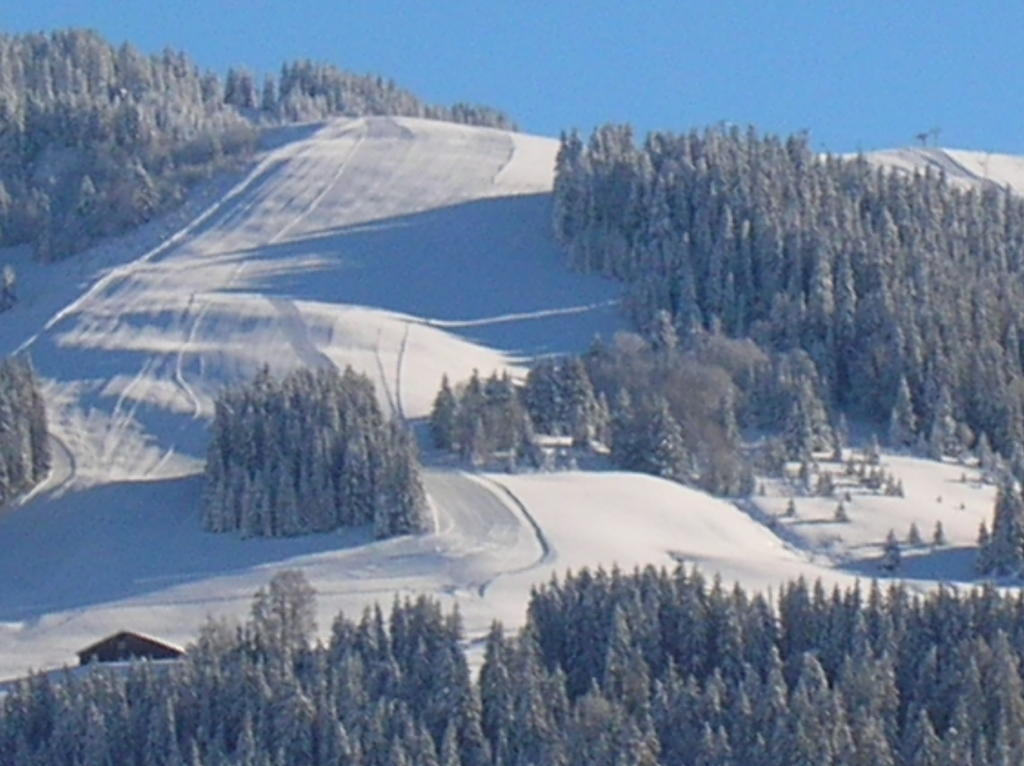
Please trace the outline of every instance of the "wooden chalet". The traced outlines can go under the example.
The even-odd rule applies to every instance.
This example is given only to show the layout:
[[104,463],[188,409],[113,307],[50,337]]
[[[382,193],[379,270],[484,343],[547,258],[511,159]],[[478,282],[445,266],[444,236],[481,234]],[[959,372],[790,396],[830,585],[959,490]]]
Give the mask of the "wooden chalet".
[[181,648],[152,637],[129,631],[122,631],[105,638],[77,652],[79,664],[83,666],[93,663],[108,663],[128,661],[137,659],[160,660],[169,660],[178,659],[184,656],[184,652]]

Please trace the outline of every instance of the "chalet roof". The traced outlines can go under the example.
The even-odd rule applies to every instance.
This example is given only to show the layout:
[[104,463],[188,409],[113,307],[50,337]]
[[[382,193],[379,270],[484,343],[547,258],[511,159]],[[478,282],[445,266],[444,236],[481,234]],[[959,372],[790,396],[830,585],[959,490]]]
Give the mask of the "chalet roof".
[[133,638],[147,644],[179,654],[183,655],[185,653],[183,648],[152,636],[133,631],[122,630],[97,641],[94,643],[80,650],[76,654],[79,656],[90,654],[98,650],[106,644],[114,643],[124,638]]

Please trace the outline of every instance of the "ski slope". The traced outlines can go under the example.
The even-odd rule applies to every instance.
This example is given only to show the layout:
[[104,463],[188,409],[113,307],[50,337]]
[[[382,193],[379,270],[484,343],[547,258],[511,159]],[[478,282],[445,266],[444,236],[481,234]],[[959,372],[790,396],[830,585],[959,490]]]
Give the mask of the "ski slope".
[[22,675],[28,667],[51,668],[73,661],[74,652],[100,637],[121,629],[140,630],[183,645],[192,640],[207,615],[245,617],[254,592],[279,570],[300,567],[318,592],[318,625],[326,631],[339,610],[356,615],[373,603],[389,604],[396,597],[429,593],[463,614],[469,645],[475,649],[495,618],[514,628],[522,623],[531,587],[582,566],[673,566],[681,560],[754,587],[774,586],[794,576],[853,582],[779,539],[734,505],[673,483],[642,475],[612,472],[472,476],[458,471],[430,470],[425,483],[439,522],[436,534],[374,542],[365,528],[287,539],[244,539],[201,532],[194,502],[200,480],[196,476],[152,482],[112,483],[56,497],[44,494],[22,510],[0,518],[0,540],[17,541],[0,560],[0,679]]
[[412,419],[427,413],[443,373],[456,379],[516,366],[526,356],[577,349],[617,328],[614,285],[569,274],[548,235],[549,197],[557,142],[518,134],[411,119],[371,118],[334,121],[269,150],[251,170],[180,229],[143,253],[83,278],[86,288],[40,318],[45,284],[10,313],[14,330],[3,338],[7,350],[27,348],[47,381],[53,431],[76,456],[75,486],[177,477],[195,472],[204,453],[205,427],[215,395],[224,386],[249,377],[265,363],[278,372],[298,366],[351,365],[373,378],[389,411]]
[[945,173],[947,181],[962,188],[1007,188],[1018,194],[1024,194],[1024,157],[984,152],[922,146],[878,151],[867,153],[865,158],[873,164],[909,173],[923,171],[927,168]]
[[[52,475],[26,499],[0,513],[0,679],[72,662],[76,650],[117,629],[137,630],[186,645],[207,616],[244,617],[253,593],[278,570],[300,567],[318,591],[320,628],[325,632],[339,608],[351,613],[398,596],[428,593],[461,610],[471,648],[497,617],[511,628],[521,624],[531,588],[570,568],[690,564],[758,589],[801,575],[841,584],[874,573],[870,560],[884,533],[864,498],[837,549],[826,523],[769,527],[781,495],[744,508],[656,478],[612,471],[482,476],[437,466],[424,474],[437,529],[429,535],[374,542],[364,528],[276,541],[202,533],[198,515],[207,426],[218,390],[251,376],[262,364],[280,372],[296,366],[351,365],[373,378],[386,411],[411,420],[426,415],[444,372],[454,379],[503,368],[518,372],[529,357],[581,348],[618,328],[615,284],[569,273],[549,235],[550,193],[557,140],[415,119],[384,117],[340,120],[279,131],[251,168],[204,183],[180,211],[66,262],[40,267],[22,250],[0,254],[18,267],[20,303],[4,315],[0,351],[28,350],[44,381],[55,457]],[[922,586],[966,571],[933,558],[915,570]],[[923,461],[913,503],[931,494],[936,474]],[[807,522],[832,511],[809,498],[798,501]],[[946,526],[958,545],[967,537],[967,516]],[[987,490],[978,490],[969,523],[984,512]],[[955,512],[952,501],[921,518]],[[893,506],[910,515],[911,500]]]
[[[376,543],[362,529],[291,540],[248,540],[200,532],[197,513],[208,422],[217,391],[269,364],[277,373],[296,366],[351,365],[374,379],[386,411],[409,420],[427,414],[443,373],[456,379],[518,365],[535,355],[582,349],[597,334],[618,329],[615,285],[569,273],[548,234],[556,140],[416,119],[346,119],[279,131],[250,169],[204,184],[179,212],[63,263],[40,267],[21,249],[0,254],[18,268],[20,301],[5,318],[1,351],[28,350],[43,378],[55,454],[52,476],[17,506],[0,511],[0,678],[60,664],[99,635],[127,627],[187,642],[207,614],[244,614],[252,594],[277,569],[300,565],[322,593],[325,628],[339,605],[355,608],[405,592],[480,599],[488,584],[507,571],[526,571],[540,559],[538,536],[518,508],[491,486],[458,472],[430,471],[425,480],[438,525],[435,535]],[[491,619],[481,617],[471,630],[483,632]]]

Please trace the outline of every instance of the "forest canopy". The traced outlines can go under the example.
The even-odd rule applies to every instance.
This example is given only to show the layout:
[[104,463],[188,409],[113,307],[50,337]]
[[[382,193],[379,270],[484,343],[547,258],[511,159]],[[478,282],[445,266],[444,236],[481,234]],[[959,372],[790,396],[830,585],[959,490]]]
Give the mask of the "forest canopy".
[[1024,199],[998,187],[958,189],[931,168],[911,174],[875,167],[863,157],[820,156],[811,151],[804,135],[785,139],[732,128],[682,134],[654,133],[638,145],[628,125],[599,127],[585,144],[577,134],[564,135],[558,157],[554,199],[554,231],[575,268],[621,280],[626,286],[626,311],[641,331],[654,333],[664,312],[684,347],[701,331],[754,340],[766,352],[801,353],[810,363],[832,423],[841,411],[875,423],[881,433],[895,419],[897,446],[916,445],[938,458],[974,446],[982,435],[1006,457],[1024,438],[1024,375],[1019,307],[1024,304]]
[[584,570],[534,590],[522,631],[510,636],[496,623],[484,640],[483,664],[474,680],[465,657],[460,619],[427,598],[395,602],[389,614],[374,606],[357,619],[339,613],[323,643],[316,640],[314,592],[299,572],[281,572],[256,596],[245,624],[208,623],[181,663],[159,670],[143,663],[125,672],[38,675],[15,684],[0,701],[0,762],[76,766],[82,763],[297,766],[524,766],[531,764],[654,766],[789,766],[1002,766],[1024,762],[1024,624],[1021,599],[992,588],[964,592],[942,589],[921,598],[900,585],[827,589],[801,580],[784,585],[773,600],[710,580],[694,569],[646,570],[630,573]]

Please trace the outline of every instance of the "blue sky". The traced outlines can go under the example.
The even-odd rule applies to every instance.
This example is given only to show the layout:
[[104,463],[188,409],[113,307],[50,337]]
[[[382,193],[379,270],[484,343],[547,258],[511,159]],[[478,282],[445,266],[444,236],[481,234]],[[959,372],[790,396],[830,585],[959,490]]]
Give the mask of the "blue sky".
[[275,71],[283,60],[304,57],[329,61],[349,69],[387,74],[432,102],[475,101],[506,108],[528,131],[554,135],[563,127],[589,128],[603,121],[631,122],[640,130],[686,128],[727,121],[784,133],[808,129],[816,147],[839,152],[908,144],[915,134],[937,126],[944,145],[1024,154],[1024,3],[987,1],[763,0],[759,2],[642,0],[636,3],[601,0],[432,1],[365,0],[164,0],[157,2],[110,0],[48,0],[44,2],[6,2],[0,12],[0,31],[15,33],[87,25],[117,43],[127,40],[149,52],[169,46],[185,50],[202,66],[221,70],[238,63],[260,72]]

